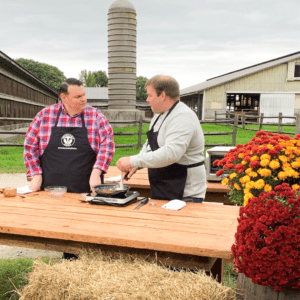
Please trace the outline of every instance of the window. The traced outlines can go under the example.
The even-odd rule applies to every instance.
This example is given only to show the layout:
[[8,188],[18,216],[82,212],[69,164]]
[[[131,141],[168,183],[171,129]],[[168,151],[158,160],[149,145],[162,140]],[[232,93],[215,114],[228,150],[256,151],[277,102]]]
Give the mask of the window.
[[295,64],[295,70],[294,77],[300,77],[300,64]]

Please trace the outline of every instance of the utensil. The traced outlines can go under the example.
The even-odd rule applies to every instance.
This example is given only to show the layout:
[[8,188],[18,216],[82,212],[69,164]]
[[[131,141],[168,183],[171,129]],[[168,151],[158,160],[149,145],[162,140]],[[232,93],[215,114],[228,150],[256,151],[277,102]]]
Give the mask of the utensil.
[[123,190],[124,189],[123,180],[123,174],[122,176],[123,172],[121,172],[121,179],[119,185],[120,185],[120,189]]
[[137,210],[144,205],[148,203],[149,199],[150,198],[145,197],[134,209],[135,210]]

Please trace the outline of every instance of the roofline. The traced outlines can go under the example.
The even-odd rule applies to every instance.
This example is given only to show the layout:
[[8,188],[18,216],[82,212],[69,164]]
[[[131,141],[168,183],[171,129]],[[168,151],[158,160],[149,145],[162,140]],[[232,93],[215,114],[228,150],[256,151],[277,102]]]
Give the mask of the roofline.
[[241,71],[254,67],[268,63],[281,59],[288,57],[293,55],[300,54],[300,51],[293,53],[280,57],[263,62],[258,64],[252,65],[251,66],[240,69],[221,75],[207,79],[206,81],[210,81],[210,80],[214,79],[227,75],[237,72]]
[[50,90],[56,94],[56,96],[58,95],[58,91],[54,88],[44,82],[28,70],[22,66],[14,60],[7,55],[1,51],[0,52],[0,57],[1,57],[9,63],[13,65],[27,75],[31,77],[40,84],[47,88],[49,90]]

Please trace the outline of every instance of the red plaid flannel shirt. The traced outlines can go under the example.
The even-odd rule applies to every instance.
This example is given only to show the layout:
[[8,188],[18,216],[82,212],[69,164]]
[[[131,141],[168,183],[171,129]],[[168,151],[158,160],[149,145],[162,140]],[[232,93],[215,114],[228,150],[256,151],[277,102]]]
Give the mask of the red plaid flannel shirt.
[[[62,109],[57,126],[60,127],[82,127],[82,123],[80,114],[71,117],[66,112],[62,103],[58,103],[49,106],[39,112],[32,122],[25,136],[24,149],[24,157],[25,165],[28,171],[27,176],[28,177],[35,175],[42,174],[39,157],[42,155],[47,146],[50,139],[51,130],[55,123],[60,106]],[[113,137],[113,131],[105,116],[98,110],[90,106],[87,106],[83,113],[85,123],[88,133],[88,139],[92,149],[98,154],[93,168],[99,169],[106,172],[114,154],[115,148]]]

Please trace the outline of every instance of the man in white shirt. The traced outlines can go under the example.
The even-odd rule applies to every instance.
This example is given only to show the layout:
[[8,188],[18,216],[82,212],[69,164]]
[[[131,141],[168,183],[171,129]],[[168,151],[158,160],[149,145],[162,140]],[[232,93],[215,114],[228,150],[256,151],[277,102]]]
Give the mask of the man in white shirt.
[[128,173],[128,179],[139,169],[146,167],[148,170],[151,192],[151,198],[156,199],[168,200],[179,199],[188,202],[192,202],[201,203],[205,197],[206,189],[206,175],[204,163],[204,135],[199,121],[195,113],[186,105],[179,101],[180,97],[179,84],[175,79],[169,76],[159,75],[150,79],[146,84],[147,92],[148,96],[147,101],[155,115],[151,121],[149,129],[147,133],[148,138],[142,149],[138,155],[120,158],[117,163],[117,167],[123,172]]

